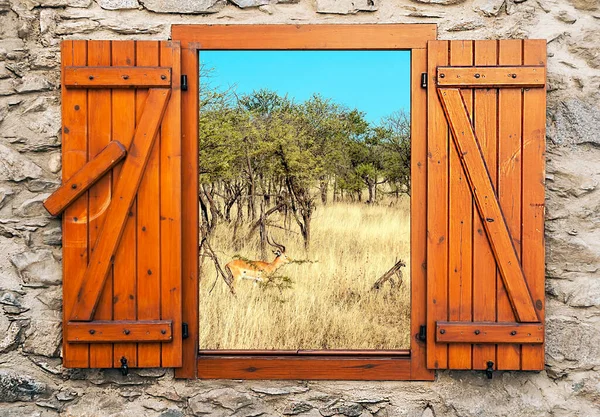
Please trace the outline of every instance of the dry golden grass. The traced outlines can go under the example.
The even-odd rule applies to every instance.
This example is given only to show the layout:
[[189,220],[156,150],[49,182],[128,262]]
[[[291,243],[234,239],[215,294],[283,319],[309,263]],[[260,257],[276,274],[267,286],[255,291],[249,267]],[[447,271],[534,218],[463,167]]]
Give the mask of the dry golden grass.
[[[281,290],[271,287],[265,287],[246,280],[239,283],[234,297],[220,277],[211,293],[216,276],[211,260],[204,260],[200,291],[200,349],[409,349],[410,303],[409,293],[410,247],[409,199],[405,198],[390,207],[389,200],[373,207],[361,203],[338,203],[317,207],[312,223],[311,251],[306,255],[300,236],[275,228],[270,229],[275,239],[286,246],[286,254],[293,260],[309,259],[315,263],[290,263],[279,269],[275,274],[289,277],[293,282],[291,288]],[[211,239],[211,243],[223,266],[237,254],[250,259],[260,259],[258,236],[238,250],[233,249],[231,225],[220,225]],[[401,258],[408,265],[402,269],[404,281],[400,287],[392,288],[387,284],[378,291],[371,291],[371,285]]]

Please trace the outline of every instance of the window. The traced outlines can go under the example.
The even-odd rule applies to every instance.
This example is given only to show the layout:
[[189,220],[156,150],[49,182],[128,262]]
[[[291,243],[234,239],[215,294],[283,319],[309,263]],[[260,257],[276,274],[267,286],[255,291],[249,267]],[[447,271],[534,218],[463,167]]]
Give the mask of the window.
[[[64,367],[77,368],[173,367],[177,377],[269,379],[387,379],[432,380],[434,369],[517,370],[541,370],[544,365],[544,188],[546,42],[538,40],[435,41],[435,25],[173,26],[173,41],[99,41],[71,40],[62,42],[63,184],[44,204],[53,215],[63,212]],[[273,350],[276,344],[262,345],[268,350],[199,350],[199,180],[199,50],[307,51],[410,51],[410,262],[410,336],[408,349],[319,349]],[[286,246],[275,236],[274,246]]]

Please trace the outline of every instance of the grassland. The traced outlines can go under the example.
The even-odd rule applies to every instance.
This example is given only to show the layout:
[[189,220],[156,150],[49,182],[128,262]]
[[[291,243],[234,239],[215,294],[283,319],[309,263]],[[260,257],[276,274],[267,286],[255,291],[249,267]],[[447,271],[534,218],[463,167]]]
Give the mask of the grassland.
[[[410,303],[409,299],[410,241],[409,198],[390,200],[371,206],[361,203],[333,203],[317,207],[312,223],[311,250],[306,254],[300,235],[275,228],[269,229],[275,240],[285,245],[288,257],[294,260],[308,260],[312,262],[289,263],[275,273],[291,280],[291,287],[283,289],[255,284],[247,280],[240,282],[234,297],[220,277],[215,284],[216,273],[210,260],[201,261],[202,269],[200,285],[200,349],[401,349],[409,347]],[[223,266],[237,255],[250,259],[260,259],[259,241],[257,236],[236,250],[232,245],[232,225],[220,224],[210,241]],[[404,278],[402,285],[391,288],[388,283],[379,290],[371,290],[371,285],[401,258],[407,265],[402,270]]]

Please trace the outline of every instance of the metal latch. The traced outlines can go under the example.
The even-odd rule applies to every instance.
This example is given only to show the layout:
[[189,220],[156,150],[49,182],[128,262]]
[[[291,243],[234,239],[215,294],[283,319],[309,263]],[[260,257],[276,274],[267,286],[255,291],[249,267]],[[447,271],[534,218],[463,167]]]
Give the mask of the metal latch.
[[182,339],[187,339],[189,336],[189,328],[188,323],[184,323],[186,322],[182,323]]
[[421,87],[425,89],[427,88],[427,77],[428,79],[427,73],[422,73],[421,76]]
[[493,375],[494,367],[494,362],[492,361],[488,361],[487,363],[487,367],[485,371],[486,374],[488,379],[492,379]]
[[121,365],[120,369],[123,376],[127,376],[129,371],[128,363],[127,358],[123,356],[120,360],[121,364]]

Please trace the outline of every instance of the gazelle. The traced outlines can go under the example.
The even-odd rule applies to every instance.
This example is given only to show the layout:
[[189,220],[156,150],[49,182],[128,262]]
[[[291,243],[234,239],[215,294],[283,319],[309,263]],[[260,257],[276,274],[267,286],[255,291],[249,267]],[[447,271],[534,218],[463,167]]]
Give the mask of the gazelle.
[[237,259],[229,262],[225,267],[226,271],[230,275],[231,283],[230,287],[233,291],[237,283],[243,279],[253,280],[255,282],[263,282],[262,278],[263,274],[268,275],[274,272],[282,266],[290,261],[285,252],[286,250],[285,246],[271,240],[267,234],[267,242],[272,246],[276,248],[273,252],[276,256],[272,262],[256,261],[252,261]]

